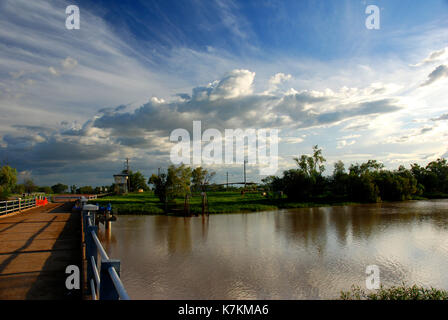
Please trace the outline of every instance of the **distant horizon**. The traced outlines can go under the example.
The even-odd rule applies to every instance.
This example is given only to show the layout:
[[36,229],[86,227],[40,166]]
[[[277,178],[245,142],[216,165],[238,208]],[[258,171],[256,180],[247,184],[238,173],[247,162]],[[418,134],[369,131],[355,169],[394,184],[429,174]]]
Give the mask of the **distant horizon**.
[[[0,162],[18,169],[20,182],[30,177],[39,186],[62,184],[93,187],[113,184],[113,175],[122,171],[125,158],[130,158],[131,170],[142,172],[147,177],[170,164],[170,133],[179,127],[192,133],[192,121],[202,121],[202,129],[279,129],[278,175],[295,166],[293,157],[311,153],[312,145],[320,145],[327,160],[325,175],[331,174],[335,161],[342,160],[347,167],[375,158],[391,170],[414,163],[423,165],[448,155],[448,90],[448,1],[441,0],[401,2],[397,0],[321,2],[311,1],[285,1],[278,3],[267,1],[136,1],[125,4],[118,1],[79,1],[80,28],[71,30],[66,28],[66,6],[73,4],[66,1],[36,2],[7,0],[0,4],[0,101]],[[242,166],[203,166],[217,172],[214,182],[225,183],[227,170],[232,181],[243,176]],[[378,5],[381,24],[378,29],[367,29],[367,5]],[[247,166],[247,181],[260,182],[257,166]]]

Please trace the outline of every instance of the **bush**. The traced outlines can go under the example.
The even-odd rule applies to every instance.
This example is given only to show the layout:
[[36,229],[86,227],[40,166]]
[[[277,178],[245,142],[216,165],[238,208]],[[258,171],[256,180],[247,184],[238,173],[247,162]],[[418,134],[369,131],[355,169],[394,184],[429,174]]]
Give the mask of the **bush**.
[[401,286],[393,286],[389,288],[384,288],[383,286],[379,289],[372,293],[368,294],[357,286],[353,286],[351,291],[343,292],[342,290],[340,298],[343,300],[448,300],[448,291],[436,289],[431,287],[429,289],[415,285],[409,287],[404,284]]

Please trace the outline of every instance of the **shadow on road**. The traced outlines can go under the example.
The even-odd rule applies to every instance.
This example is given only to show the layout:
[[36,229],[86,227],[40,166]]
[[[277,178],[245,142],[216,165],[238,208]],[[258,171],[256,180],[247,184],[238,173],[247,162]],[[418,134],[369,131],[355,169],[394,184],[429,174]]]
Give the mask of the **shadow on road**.
[[51,250],[51,254],[46,261],[39,275],[26,296],[26,299],[35,300],[53,299],[57,300],[66,299],[81,299],[81,290],[67,290],[65,284],[67,275],[64,271],[68,265],[76,265],[81,269],[81,234],[80,217],[79,213],[71,213],[72,203],[67,203],[49,211],[48,214],[69,215],[66,225],[60,234]]

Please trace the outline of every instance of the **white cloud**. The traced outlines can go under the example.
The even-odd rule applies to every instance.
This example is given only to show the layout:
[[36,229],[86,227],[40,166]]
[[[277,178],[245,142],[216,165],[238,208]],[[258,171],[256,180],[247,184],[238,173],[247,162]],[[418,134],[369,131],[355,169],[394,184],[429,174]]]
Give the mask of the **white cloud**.
[[442,49],[434,51],[429,54],[427,58],[426,58],[422,61],[416,64],[410,66],[415,67],[419,67],[428,64],[440,61],[448,57],[448,48],[442,48]]
[[265,92],[268,94],[277,90],[278,86],[282,83],[292,79],[292,77],[290,74],[278,73],[276,74],[270,78],[269,83],[269,89]]
[[340,149],[345,147],[350,146],[356,143],[356,140],[349,140],[351,141],[345,140],[340,140],[338,141],[337,142],[337,148]]
[[59,73],[54,67],[50,66],[49,69],[49,71],[52,75],[57,76],[59,75]]
[[61,63],[62,67],[66,69],[73,69],[78,63],[79,62],[75,59],[70,57],[66,57]]
[[222,79],[213,86],[210,95],[210,100],[225,99],[235,98],[248,95],[252,93],[252,87],[255,75],[255,72],[251,72],[248,70],[244,70],[240,69],[238,70],[234,70],[230,72]]

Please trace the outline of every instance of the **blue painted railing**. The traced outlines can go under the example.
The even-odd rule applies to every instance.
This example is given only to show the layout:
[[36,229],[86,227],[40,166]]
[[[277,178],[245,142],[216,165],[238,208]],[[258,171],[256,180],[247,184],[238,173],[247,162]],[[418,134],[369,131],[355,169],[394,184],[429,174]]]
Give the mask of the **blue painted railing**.
[[[95,214],[88,211],[82,211],[84,236],[86,248],[87,272],[87,284],[91,292],[92,300],[130,300],[130,299],[120,279],[120,260],[110,259],[97,236],[98,228],[95,224]],[[97,258],[99,254],[100,259]]]

